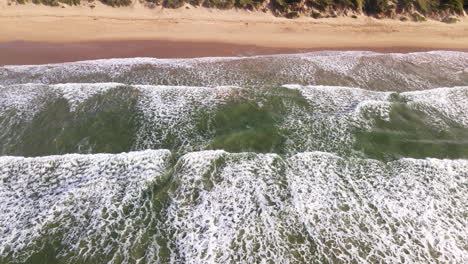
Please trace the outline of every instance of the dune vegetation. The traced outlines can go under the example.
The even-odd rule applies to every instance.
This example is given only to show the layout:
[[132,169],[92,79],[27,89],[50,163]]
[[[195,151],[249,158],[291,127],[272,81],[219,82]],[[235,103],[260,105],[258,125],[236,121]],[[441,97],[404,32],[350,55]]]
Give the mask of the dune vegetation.
[[[139,0],[150,8],[158,6],[166,8],[179,8],[187,4],[194,6],[201,6],[210,8],[225,9],[230,9],[234,8],[261,11],[265,12],[270,11],[277,16],[283,16],[287,18],[296,18],[302,16],[309,16],[315,18],[324,18],[342,16],[350,16],[357,19],[357,15],[367,15],[379,18],[392,18],[399,19],[403,21],[410,20],[420,22],[424,21],[428,18],[439,20],[449,23],[458,22],[454,16],[464,16],[468,7],[468,0]],[[81,0],[16,0],[17,3],[23,4],[30,1],[36,4],[42,4],[52,6],[58,6],[62,4],[73,5],[79,5]],[[132,0],[99,0],[104,4],[115,7],[132,5]],[[89,3],[96,0],[83,0]]]

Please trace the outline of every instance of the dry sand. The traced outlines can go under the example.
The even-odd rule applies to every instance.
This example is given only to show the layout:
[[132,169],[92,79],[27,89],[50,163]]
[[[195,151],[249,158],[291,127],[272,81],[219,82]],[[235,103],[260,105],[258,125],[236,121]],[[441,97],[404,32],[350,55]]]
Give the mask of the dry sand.
[[[194,55],[215,55],[219,56],[232,55],[260,54],[297,51],[302,50],[333,49],[412,50],[444,49],[451,50],[468,50],[468,19],[464,18],[456,24],[447,24],[435,21],[419,23],[384,19],[380,20],[364,16],[355,19],[348,17],[317,19],[304,17],[292,20],[273,16],[271,13],[253,12],[242,10],[222,10],[188,7],[183,7],[175,10],[156,7],[151,9],[140,4],[137,0],[129,7],[112,8],[97,2],[81,6],[50,7],[32,4],[22,5],[8,5],[6,0],[0,0],[0,43],[0,64],[7,64],[5,57],[16,46],[26,49],[35,49],[33,43],[29,46],[12,41],[45,42],[57,45],[42,49],[52,52],[57,46],[63,49],[81,46],[89,50],[98,45],[94,50],[106,57],[120,55],[115,47],[111,53],[101,46],[106,40],[128,47],[129,41],[142,40],[155,40],[160,44],[146,46],[141,53],[137,51],[121,53],[120,57],[146,55],[144,54],[159,56],[176,43],[199,43],[204,52],[195,52]],[[197,50],[196,45],[183,44],[176,47],[177,52],[169,52],[171,57],[190,57],[191,51]],[[227,43],[231,45],[224,48],[215,48],[215,43]],[[157,47],[158,51],[150,52],[151,46]],[[62,43],[72,43],[76,46],[67,46]],[[96,41],[102,44],[88,44]],[[135,44],[132,49],[139,46]],[[21,54],[25,52],[16,50]],[[58,61],[68,60],[64,58]]]

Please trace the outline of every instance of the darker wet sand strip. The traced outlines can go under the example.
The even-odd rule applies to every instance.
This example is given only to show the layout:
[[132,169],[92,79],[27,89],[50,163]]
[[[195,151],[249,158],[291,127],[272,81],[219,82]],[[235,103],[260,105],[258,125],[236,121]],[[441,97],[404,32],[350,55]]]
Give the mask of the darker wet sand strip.
[[[104,41],[61,43],[31,42],[19,41],[0,43],[0,65],[14,65],[45,64],[69,62],[87,60],[115,58],[149,57],[160,58],[183,58],[206,57],[249,56],[259,55],[286,54],[330,50],[365,50],[388,53],[403,53],[429,51],[434,49],[424,48],[411,48],[399,47],[377,48],[368,48],[364,47],[360,48],[353,47],[349,48],[312,48],[308,49],[288,48],[279,48],[263,47],[252,45],[247,45],[207,42],[190,42],[155,40],[132,40],[128,41]],[[460,51],[468,51],[468,49],[457,49]]]

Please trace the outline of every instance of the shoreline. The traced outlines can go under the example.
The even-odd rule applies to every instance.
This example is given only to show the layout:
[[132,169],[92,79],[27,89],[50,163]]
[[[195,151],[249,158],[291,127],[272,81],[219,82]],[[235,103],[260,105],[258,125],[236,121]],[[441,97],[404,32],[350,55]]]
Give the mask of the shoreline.
[[462,17],[460,23],[448,24],[432,20],[420,23],[414,22],[405,22],[389,19],[377,19],[367,16],[314,19],[309,17],[290,19],[275,16],[267,12],[239,10],[222,10],[185,6],[178,9],[148,8],[136,1],[131,6],[115,8],[106,6],[99,2],[93,2],[94,7],[90,8],[89,4],[77,6],[54,7],[30,4],[9,6],[6,0],[0,0],[0,65],[55,63],[94,59],[140,57],[179,58],[230,56],[244,56],[306,52],[326,50],[364,50],[382,52],[407,52],[437,50],[447,50],[468,51],[468,17]]
[[[277,48],[248,45],[226,43],[206,42],[193,42],[158,40],[130,40],[128,41],[101,41],[57,43],[41,42],[18,41],[8,42],[0,42],[0,66],[11,65],[28,65],[51,64],[101,59],[120,58],[151,57],[164,59],[173,58],[223,57],[238,57],[264,55],[287,54],[311,52],[324,51],[371,51],[381,53],[400,53],[423,52],[432,51],[441,49],[405,47],[379,47],[309,48]],[[468,49],[444,49],[442,50],[468,52]]]

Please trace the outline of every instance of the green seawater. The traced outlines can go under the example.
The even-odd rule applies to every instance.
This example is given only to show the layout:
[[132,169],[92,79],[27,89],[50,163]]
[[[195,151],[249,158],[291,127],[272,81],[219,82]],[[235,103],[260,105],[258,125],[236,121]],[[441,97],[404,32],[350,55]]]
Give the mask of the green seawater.
[[0,67],[0,264],[197,263],[468,263],[466,247],[468,156],[468,53],[439,51],[402,54],[386,54],[354,51],[228,58],[164,59],[143,58],[102,60],[52,65],[10,66]]
[[[451,120],[446,118],[435,109],[428,109],[425,111],[413,109],[405,104],[399,103],[392,105],[388,120],[376,119],[374,128],[369,131],[358,131],[356,134],[356,142],[354,148],[363,152],[369,157],[382,160],[390,160],[407,157],[414,158],[446,158],[451,159],[464,158],[468,158],[468,130],[464,127]],[[438,126],[434,126],[434,117],[441,120]]]
[[[235,95],[213,108],[195,107],[191,120],[181,120],[181,125],[189,123],[193,125],[189,135],[183,131],[176,129],[159,142],[150,146],[156,149],[167,149],[183,155],[185,149],[198,150],[218,149],[233,152],[277,153],[283,155],[288,155],[292,153],[290,145],[305,151],[323,150],[303,142],[303,136],[297,134],[297,127],[284,126],[290,120],[301,119],[301,130],[315,129],[313,141],[319,142],[331,137],[339,128],[323,122],[337,118],[335,113],[323,114],[324,110],[310,103],[299,91],[282,87],[243,88]],[[143,109],[137,107],[141,91],[131,86],[118,86],[103,93],[92,96],[72,111],[69,104],[64,98],[48,98],[40,112],[36,112],[30,121],[17,124],[13,127],[5,125],[1,136],[10,144],[5,144],[2,149],[2,155],[40,156],[73,153],[118,153],[138,150],[136,139],[154,130],[165,131],[171,123],[158,127],[141,127],[146,121],[142,113]],[[348,127],[353,144],[338,144],[338,154],[345,155],[361,154],[367,157],[382,160],[393,160],[406,157],[413,158],[467,158],[468,131],[465,126],[451,119],[430,105],[418,106],[402,101],[401,96],[394,92],[388,102],[391,104],[387,120],[371,112],[365,112],[362,117],[373,124],[368,128],[349,122]],[[14,119],[14,113],[6,112],[1,117],[2,122],[7,123],[9,119]],[[193,133],[202,138],[201,142],[190,142],[190,137]],[[351,108],[340,114],[344,116],[356,110]],[[315,115],[319,110],[322,115]],[[174,123],[178,123],[176,115]]]

